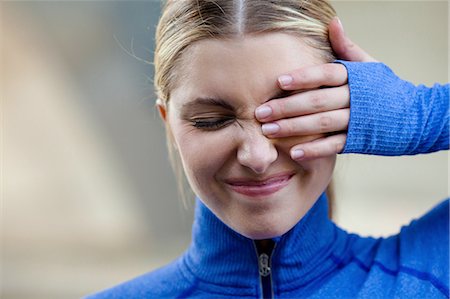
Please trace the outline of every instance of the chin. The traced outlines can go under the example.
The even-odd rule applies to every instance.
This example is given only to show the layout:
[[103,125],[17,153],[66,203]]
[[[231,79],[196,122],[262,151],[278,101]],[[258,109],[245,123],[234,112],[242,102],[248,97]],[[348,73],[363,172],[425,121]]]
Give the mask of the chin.
[[269,239],[282,236],[292,229],[304,216],[308,209],[306,207],[302,206],[293,207],[293,204],[284,204],[275,208],[274,206],[258,211],[253,210],[255,209],[245,209],[245,207],[239,207],[239,213],[229,213],[224,215],[232,217],[225,217],[222,221],[235,231],[240,234],[250,239],[256,240]]

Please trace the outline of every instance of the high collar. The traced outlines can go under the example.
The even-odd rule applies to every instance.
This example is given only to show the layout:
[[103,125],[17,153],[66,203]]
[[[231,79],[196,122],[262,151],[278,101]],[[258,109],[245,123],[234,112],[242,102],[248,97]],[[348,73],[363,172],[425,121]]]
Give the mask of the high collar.
[[[197,198],[191,245],[184,257],[185,265],[188,269],[198,280],[206,283],[235,289],[239,288],[244,293],[246,288],[250,293],[255,287],[259,280],[257,255],[254,241],[241,235],[230,228],[215,216],[201,201]],[[276,245],[271,259],[273,283],[280,288],[290,288],[293,283],[297,286],[306,285],[326,272],[331,271],[335,265],[329,255],[338,248],[344,246],[346,234],[335,226],[328,217],[328,202],[325,194],[322,194],[313,206],[307,213],[292,229],[282,236],[273,239]]]

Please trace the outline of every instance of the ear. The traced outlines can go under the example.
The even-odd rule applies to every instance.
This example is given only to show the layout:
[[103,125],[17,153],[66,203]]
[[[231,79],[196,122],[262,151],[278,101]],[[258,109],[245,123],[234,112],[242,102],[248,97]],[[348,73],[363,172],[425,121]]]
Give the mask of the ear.
[[161,119],[165,122],[167,121],[167,110],[166,106],[162,101],[161,99],[157,99],[156,104],[156,106],[160,115]]

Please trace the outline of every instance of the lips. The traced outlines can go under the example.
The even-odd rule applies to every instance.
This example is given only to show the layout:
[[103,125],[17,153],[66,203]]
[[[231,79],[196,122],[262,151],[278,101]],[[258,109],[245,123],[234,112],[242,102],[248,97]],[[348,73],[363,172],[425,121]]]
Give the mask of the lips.
[[289,184],[290,179],[292,178],[295,173],[291,172],[286,172],[270,176],[262,180],[255,180],[247,179],[243,178],[231,179],[225,181],[230,188],[234,191],[241,194],[248,196],[255,197],[265,196],[270,195],[280,190]]

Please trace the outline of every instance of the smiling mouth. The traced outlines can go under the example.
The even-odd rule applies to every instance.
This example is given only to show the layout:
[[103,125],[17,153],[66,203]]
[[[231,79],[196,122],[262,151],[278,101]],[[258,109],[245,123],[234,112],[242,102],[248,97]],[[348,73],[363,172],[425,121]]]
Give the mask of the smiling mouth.
[[286,173],[284,174],[277,175],[262,181],[246,180],[231,180],[226,182],[228,186],[231,189],[236,192],[247,196],[254,197],[268,196],[286,187],[289,183],[291,178],[296,174],[292,173]]

